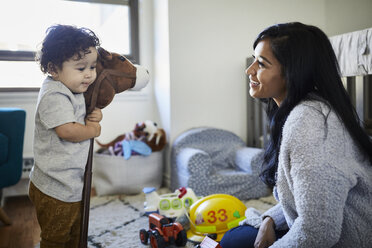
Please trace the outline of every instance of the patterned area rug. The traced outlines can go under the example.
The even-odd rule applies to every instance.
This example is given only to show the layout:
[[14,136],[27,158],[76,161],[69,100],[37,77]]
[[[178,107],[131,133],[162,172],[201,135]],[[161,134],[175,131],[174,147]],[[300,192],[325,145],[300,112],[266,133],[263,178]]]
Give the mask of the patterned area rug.
[[[90,219],[88,237],[88,248],[133,248],[150,247],[141,244],[139,237],[139,230],[143,228],[148,230],[148,218],[144,213],[143,206],[145,199],[145,195],[143,193],[136,195],[95,196],[91,198]],[[262,212],[270,208],[275,204],[275,199],[271,196],[255,199],[242,202],[248,207],[252,207]],[[157,191],[160,194],[169,193],[168,189],[163,188]],[[195,245],[189,241],[185,247],[190,248],[196,246]]]

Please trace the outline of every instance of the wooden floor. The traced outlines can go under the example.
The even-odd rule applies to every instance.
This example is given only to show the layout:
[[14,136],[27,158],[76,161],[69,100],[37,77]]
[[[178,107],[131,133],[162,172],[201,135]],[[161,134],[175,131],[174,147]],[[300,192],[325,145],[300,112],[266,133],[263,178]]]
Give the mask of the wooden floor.
[[12,225],[5,225],[0,222],[0,248],[32,248],[39,243],[40,239],[40,228],[37,221],[35,211],[33,206],[28,197],[29,196],[17,196],[6,198],[3,208],[12,221]]
[[[12,197],[7,197],[4,204],[3,208],[6,213],[12,221],[12,225],[4,225],[0,220],[0,248],[34,248],[40,241],[40,229],[39,225],[37,221],[35,210],[31,202],[27,196],[16,196]],[[96,196],[95,188],[91,188],[91,196]]]

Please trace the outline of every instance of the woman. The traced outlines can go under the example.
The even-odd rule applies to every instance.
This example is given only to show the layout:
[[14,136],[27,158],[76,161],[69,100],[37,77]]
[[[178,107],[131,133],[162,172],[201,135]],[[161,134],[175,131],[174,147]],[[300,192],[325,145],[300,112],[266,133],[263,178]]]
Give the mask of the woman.
[[303,248],[324,247],[372,247],[372,142],[363,130],[356,113],[341,82],[337,60],[327,36],[319,28],[301,23],[286,23],[272,26],[260,33],[254,44],[254,61],[245,72],[250,77],[250,96],[267,101],[267,113],[269,118],[271,138],[265,152],[261,175],[264,182],[274,188],[274,195],[279,202],[261,216],[261,223],[258,228],[247,225],[242,225],[226,233],[221,242],[222,248],[257,247],[299,247]]

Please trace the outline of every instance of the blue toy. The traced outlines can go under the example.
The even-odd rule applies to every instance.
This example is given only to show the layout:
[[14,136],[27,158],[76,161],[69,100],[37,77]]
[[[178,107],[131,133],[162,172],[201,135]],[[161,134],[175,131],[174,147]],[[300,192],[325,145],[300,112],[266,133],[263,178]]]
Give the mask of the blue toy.
[[138,154],[147,156],[151,154],[152,153],[152,149],[145,143],[143,141],[133,140],[124,140],[120,143],[122,144],[123,154],[124,158],[127,160],[130,158],[133,153],[134,152]]

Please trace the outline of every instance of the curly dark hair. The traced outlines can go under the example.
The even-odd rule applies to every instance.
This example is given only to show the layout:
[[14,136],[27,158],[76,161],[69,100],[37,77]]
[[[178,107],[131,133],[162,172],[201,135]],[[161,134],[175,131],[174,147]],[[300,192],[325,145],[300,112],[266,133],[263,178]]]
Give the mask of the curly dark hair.
[[89,53],[89,47],[96,47],[100,46],[100,42],[98,38],[93,31],[87,28],[78,28],[74,26],[68,25],[63,25],[60,24],[49,27],[46,32],[46,36],[43,41],[41,50],[37,54],[35,59],[40,65],[41,71],[45,73],[50,73],[50,70],[55,70],[55,67],[62,68],[62,64],[66,61],[77,55],[79,60],[84,54]]

